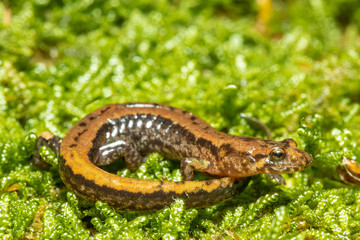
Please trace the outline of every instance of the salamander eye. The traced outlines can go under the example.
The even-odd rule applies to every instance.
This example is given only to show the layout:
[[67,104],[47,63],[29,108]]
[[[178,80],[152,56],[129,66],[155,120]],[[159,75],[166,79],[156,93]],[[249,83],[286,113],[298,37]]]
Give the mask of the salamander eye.
[[286,154],[285,150],[281,148],[276,147],[270,152],[269,156],[272,162],[273,161],[280,161],[284,159],[286,155]]

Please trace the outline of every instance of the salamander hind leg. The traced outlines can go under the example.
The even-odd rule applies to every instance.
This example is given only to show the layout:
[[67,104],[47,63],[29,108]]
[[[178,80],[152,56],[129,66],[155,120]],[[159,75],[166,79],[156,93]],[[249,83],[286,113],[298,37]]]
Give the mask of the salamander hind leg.
[[127,168],[133,171],[137,169],[142,163],[143,159],[140,153],[139,153],[135,144],[132,140],[128,139],[116,139],[116,140],[102,144],[99,146],[98,150],[93,159],[93,163],[98,166],[107,165],[117,160],[122,157],[126,158],[125,159]]
[[193,158],[184,158],[181,162],[181,173],[184,181],[191,181],[194,179],[194,175],[193,171],[195,170],[203,172],[206,172],[207,169],[210,164],[209,161],[203,159]]

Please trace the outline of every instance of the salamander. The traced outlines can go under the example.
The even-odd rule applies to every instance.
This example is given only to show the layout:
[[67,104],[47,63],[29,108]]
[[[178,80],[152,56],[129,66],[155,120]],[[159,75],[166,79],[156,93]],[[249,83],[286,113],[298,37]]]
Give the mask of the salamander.
[[[59,162],[59,173],[65,185],[83,199],[93,202],[99,199],[118,209],[133,210],[155,210],[168,206],[177,198],[185,199],[187,208],[208,206],[226,200],[237,194],[235,180],[258,174],[266,174],[275,179],[280,183],[284,182],[280,174],[301,171],[311,163],[312,159],[310,155],[297,147],[296,141],[289,139],[279,141],[265,140],[260,138],[231,135],[216,130],[204,121],[190,112],[170,106],[152,103],[127,103],[108,105],[96,110],[85,117],[69,130],[66,136],[62,139],[48,132],[40,134],[32,162],[36,167],[45,168],[49,165],[41,159],[38,151],[40,146],[46,145],[60,155]],[[123,177],[107,172],[97,166],[109,164],[122,157],[126,160],[126,167],[131,170],[136,170],[150,152],[160,152],[167,158],[181,161],[181,171],[184,181],[168,181],[142,180]],[[193,170],[202,172],[214,179],[204,181],[193,181]]]

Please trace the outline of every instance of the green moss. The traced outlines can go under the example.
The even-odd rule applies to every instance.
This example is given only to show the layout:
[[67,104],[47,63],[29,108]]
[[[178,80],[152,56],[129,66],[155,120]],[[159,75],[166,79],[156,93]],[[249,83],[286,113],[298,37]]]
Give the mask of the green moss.
[[1,225],[0,230],[0,237],[3,239],[19,239],[25,234],[26,230],[32,222],[39,205],[38,199],[24,200],[19,198],[16,193],[3,193],[0,197],[0,221]]
[[[110,0],[50,1],[46,0],[6,1],[0,2],[0,239],[38,238],[43,239],[117,239],[121,237],[144,239],[176,238],[231,239],[236,236],[240,239],[355,239],[360,237],[359,214],[360,188],[340,181],[337,170],[342,168],[342,157],[359,160],[360,118],[360,45],[359,41],[360,3],[355,0],[326,1],[318,0],[272,1],[272,17],[267,21],[260,13],[269,10],[252,1],[130,1]],[[276,140],[292,138],[314,157],[312,166],[303,172],[285,175],[287,186],[277,186],[264,176],[255,176],[246,189],[228,202],[202,209],[184,209],[183,200],[177,200],[171,207],[155,212],[132,212],[116,211],[103,203],[90,204],[80,199],[64,186],[59,176],[56,165],[57,157],[48,148],[43,148],[41,153],[53,167],[49,171],[38,170],[29,165],[29,159],[34,151],[35,135],[46,130],[62,137],[79,120],[88,113],[108,103],[134,102],[146,101],[170,104],[193,112],[220,130],[239,135],[265,137],[264,133],[241,118],[240,113],[257,118],[269,127]],[[178,163],[171,162],[155,152],[134,174],[124,169],[123,161],[104,168],[120,175],[138,178],[177,180],[181,178]]]

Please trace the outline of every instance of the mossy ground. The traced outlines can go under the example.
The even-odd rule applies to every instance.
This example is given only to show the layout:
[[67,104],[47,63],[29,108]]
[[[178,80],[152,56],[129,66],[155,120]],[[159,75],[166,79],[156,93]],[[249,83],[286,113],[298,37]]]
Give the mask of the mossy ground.
[[[360,237],[360,187],[341,182],[336,169],[342,169],[342,157],[360,159],[360,36],[360,2],[356,0],[327,1],[317,0],[269,1],[202,1],[198,0],[170,1],[130,1],[110,0],[50,1],[46,0],[16,1],[4,0],[0,5],[0,239],[93,239],[148,238],[255,239],[355,239]],[[35,134],[47,130],[61,136],[86,114],[108,103],[134,102],[147,101],[169,104],[194,112],[218,129],[235,134],[264,137],[264,133],[250,125],[239,114],[244,113],[260,120],[270,128],[276,140],[292,138],[313,156],[313,165],[302,172],[286,175],[287,186],[277,186],[262,175],[254,177],[246,190],[227,203],[203,209],[185,210],[180,199],[170,207],[157,212],[139,213],[115,211],[103,203],[89,204],[79,199],[63,185],[55,166],[50,171],[40,171],[30,166],[28,160],[34,149]],[[141,178],[179,178],[178,165],[163,160],[157,153],[134,175]],[[56,162],[56,157],[46,149],[42,150],[50,162]],[[118,174],[130,174],[124,170]]]

